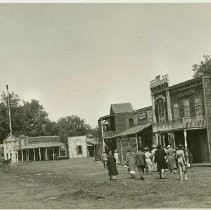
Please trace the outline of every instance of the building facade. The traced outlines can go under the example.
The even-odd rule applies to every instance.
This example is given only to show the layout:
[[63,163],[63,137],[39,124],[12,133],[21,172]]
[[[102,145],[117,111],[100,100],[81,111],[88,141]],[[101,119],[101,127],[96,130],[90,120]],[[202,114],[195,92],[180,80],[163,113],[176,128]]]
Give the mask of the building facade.
[[169,144],[173,146],[180,144],[182,144],[190,151],[193,156],[193,163],[210,162],[210,154],[211,116],[211,78],[195,78],[169,87],[168,75],[164,76],[157,76],[150,84],[152,101],[153,129],[153,141],[155,145],[161,144],[165,146]]
[[126,161],[126,156],[127,150],[130,149],[135,152],[137,152],[138,148],[147,146],[151,147],[153,142],[152,133],[152,121],[153,123],[152,114],[152,108],[151,106],[136,110],[133,109],[130,103],[126,103],[120,104],[111,105],[110,111],[110,115],[105,116],[100,118],[98,122],[101,129],[100,135],[105,148],[104,149],[107,153],[111,150],[112,151],[117,150],[119,154],[120,161]]
[[17,138],[10,134],[9,134],[7,138],[3,141],[4,143],[4,155],[5,159],[10,159],[14,163],[20,161],[34,161],[49,160],[53,160],[57,157],[64,156],[66,152],[66,149],[65,144],[60,141],[60,137],[58,136],[48,136],[28,137],[24,136],[20,137]]
[[68,137],[68,142],[69,154],[69,158],[73,158],[88,157],[95,157],[98,151],[98,145],[99,145],[98,141],[96,141],[95,137],[91,135],[87,135],[89,136],[82,136]]

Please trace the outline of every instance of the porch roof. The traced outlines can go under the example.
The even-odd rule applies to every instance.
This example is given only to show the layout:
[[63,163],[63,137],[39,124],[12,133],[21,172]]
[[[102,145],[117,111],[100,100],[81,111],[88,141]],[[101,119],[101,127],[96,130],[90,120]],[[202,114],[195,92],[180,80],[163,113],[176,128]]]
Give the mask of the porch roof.
[[60,142],[46,142],[48,143],[44,142],[46,143],[39,143],[31,144],[24,146],[20,147],[20,149],[26,149],[41,148],[56,147],[64,146],[64,143]]
[[152,127],[152,123],[147,124],[141,125],[134,127],[133,127],[129,129],[123,131],[112,137],[122,137],[129,136],[137,134],[141,132],[145,129],[150,127],[151,125]]

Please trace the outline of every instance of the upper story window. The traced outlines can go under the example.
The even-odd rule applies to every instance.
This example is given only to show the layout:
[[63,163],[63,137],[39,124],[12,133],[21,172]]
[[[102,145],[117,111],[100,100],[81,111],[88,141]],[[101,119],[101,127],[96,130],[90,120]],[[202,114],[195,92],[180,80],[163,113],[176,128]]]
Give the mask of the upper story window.
[[130,118],[129,121],[129,128],[133,127],[134,126],[134,122],[133,118]]
[[165,104],[164,100],[159,100],[157,104],[158,116],[159,121],[161,121],[165,120],[165,114],[166,116],[165,109]]
[[184,117],[190,117],[190,103],[188,99],[187,100],[183,100],[184,112]]
[[202,103],[202,99],[200,98],[195,98],[195,109],[196,117],[202,117],[203,116]]
[[174,104],[173,107],[174,120],[175,119],[179,119],[179,105],[178,104]]

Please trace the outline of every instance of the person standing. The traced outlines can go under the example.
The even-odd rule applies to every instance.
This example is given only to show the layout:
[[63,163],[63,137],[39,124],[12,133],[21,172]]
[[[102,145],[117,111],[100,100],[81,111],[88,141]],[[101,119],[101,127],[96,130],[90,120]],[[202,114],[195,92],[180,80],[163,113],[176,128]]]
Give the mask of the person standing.
[[157,170],[157,164],[155,162],[155,153],[156,149],[155,146],[153,146],[151,151],[152,157],[153,169],[155,173]]
[[186,179],[184,180],[189,180],[187,176],[187,166],[186,166],[187,164],[185,160],[185,155],[183,150],[183,146],[181,145],[179,145],[177,150],[176,153],[178,164],[178,168],[180,176],[181,181],[182,180]]
[[135,158],[135,154],[129,149],[127,153],[126,162],[127,167],[128,165],[129,172],[131,176],[131,178],[135,178],[135,172],[136,174],[135,170],[136,172]]
[[110,151],[107,159],[107,167],[110,179],[111,180],[116,180],[116,175],[118,175],[117,167],[116,166],[116,160],[113,155],[112,151]]
[[115,150],[114,156],[116,160],[116,164],[119,165],[120,163],[119,156],[119,152],[118,154],[117,150]]
[[144,170],[146,163],[146,158],[145,154],[142,149],[139,148],[139,151],[137,153],[135,158],[136,162],[135,161],[136,165],[136,166],[138,170],[140,175],[140,179],[143,180],[144,180],[143,173],[144,175]]
[[103,163],[104,168],[106,168],[107,159],[107,155],[104,151],[101,157],[101,159]]
[[146,172],[152,171],[152,165],[153,167],[152,160],[152,156],[151,152],[150,152],[148,147],[146,147],[145,150],[146,164]]
[[169,145],[167,147],[167,154],[168,166],[170,170],[171,173],[174,174],[176,173],[176,167],[177,169],[176,162],[176,158],[175,160],[176,154],[176,150],[174,149]]
[[161,145],[159,145],[158,144],[157,149],[155,152],[155,163],[157,163],[157,170],[159,171],[160,175],[160,179],[163,179],[164,177],[165,169],[169,168],[168,167],[166,162],[166,158],[165,158],[167,154],[166,153],[164,149],[163,149]]

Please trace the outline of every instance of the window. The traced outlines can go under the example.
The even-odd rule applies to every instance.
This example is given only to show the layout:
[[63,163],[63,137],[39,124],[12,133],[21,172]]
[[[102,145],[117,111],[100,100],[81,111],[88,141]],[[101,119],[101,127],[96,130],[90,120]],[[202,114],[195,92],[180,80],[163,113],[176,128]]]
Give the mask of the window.
[[83,153],[81,144],[80,146],[77,146],[77,155],[82,155]]
[[195,109],[196,117],[202,117],[203,116],[202,105],[202,99],[200,98],[195,98]]
[[165,120],[165,105],[164,100],[160,100],[158,103],[158,109],[159,121],[161,121]]
[[179,105],[178,104],[174,104],[173,107],[174,120],[175,119],[179,119]]
[[184,109],[184,117],[190,117],[190,104],[189,100],[185,100],[183,101]]
[[133,127],[134,126],[134,122],[132,117],[130,120],[129,118],[129,128]]

